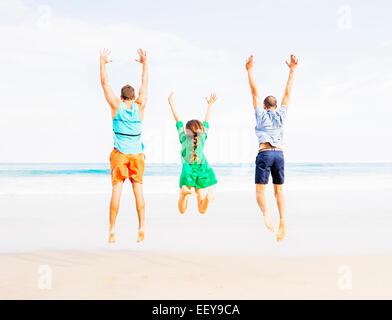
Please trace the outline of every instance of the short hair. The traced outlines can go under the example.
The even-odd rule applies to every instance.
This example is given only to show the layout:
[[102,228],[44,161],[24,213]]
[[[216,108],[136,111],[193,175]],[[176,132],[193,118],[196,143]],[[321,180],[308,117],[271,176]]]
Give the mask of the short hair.
[[135,97],[135,92],[133,87],[129,85],[125,85],[121,90],[121,96],[123,100],[133,100]]
[[264,104],[266,108],[270,108],[277,107],[277,99],[273,96],[267,96],[264,100]]

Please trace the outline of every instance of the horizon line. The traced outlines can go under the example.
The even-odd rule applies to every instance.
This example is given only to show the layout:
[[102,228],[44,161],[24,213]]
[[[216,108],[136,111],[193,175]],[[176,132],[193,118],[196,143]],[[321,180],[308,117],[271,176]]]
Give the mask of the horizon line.
[[[292,161],[287,161],[286,164],[392,164],[392,161],[355,161],[328,161],[324,162],[318,161],[306,161],[300,162]],[[0,165],[18,164],[22,165],[23,164],[27,164],[31,165],[38,164],[110,164],[107,161],[103,162],[74,162],[68,161],[70,162],[0,162]],[[209,162],[209,164],[214,165],[228,165],[232,164],[236,165],[247,164],[254,164],[254,162]],[[179,162],[146,162],[146,165],[150,164],[159,165],[173,165],[182,164]]]

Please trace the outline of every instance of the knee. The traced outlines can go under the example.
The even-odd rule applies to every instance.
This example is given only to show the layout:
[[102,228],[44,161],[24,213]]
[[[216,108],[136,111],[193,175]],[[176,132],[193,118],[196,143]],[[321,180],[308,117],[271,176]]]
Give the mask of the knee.
[[134,195],[135,197],[138,201],[142,201],[142,200],[144,201],[143,191],[141,190],[132,190],[134,191]]
[[283,196],[283,192],[282,188],[275,188],[274,193],[276,198],[281,197]]
[[145,202],[144,198],[143,193],[139,191],[135,191],[134,194],[136,202],[137,207],[141,209],[144,209],[145,207]]
[[137,202],[138,207],[139,209],[144,210],[145,208],[145,202],[143,196],[141,196]]
[[265,188],[257,188],[256,191],[256,197],[259,197],[264,196],[265,190]]
[[185,213],[186,209],[184,208],[179,207],[179,211],[181,214]]

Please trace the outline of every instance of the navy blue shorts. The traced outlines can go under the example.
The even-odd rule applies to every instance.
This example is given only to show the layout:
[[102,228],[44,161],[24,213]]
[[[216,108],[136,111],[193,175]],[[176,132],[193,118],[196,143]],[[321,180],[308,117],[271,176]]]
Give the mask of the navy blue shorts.
[[283,151],[279,150],[267,150],[262,152],[257,155],[255,163],[256,164],[255,177],[255,184],[268,184],[270,172],[272,176],[273,184],[284,184],[284,158]]

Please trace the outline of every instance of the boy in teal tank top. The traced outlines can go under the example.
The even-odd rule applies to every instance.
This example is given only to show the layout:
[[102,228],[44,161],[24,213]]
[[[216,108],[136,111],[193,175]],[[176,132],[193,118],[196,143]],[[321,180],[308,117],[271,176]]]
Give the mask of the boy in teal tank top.
[[110,52],[107,48],[100,52],[100,68],[101,82],[106,100],[110,106],[113,124],[113,132],[114,148],[110,156],[110,161],[112,185],[112,194],[110,204],[110,210],[109,243],[115,243],[115,224],[120,202],[124,182],[127,178],[131,181],[139,220],[139,225],[137,242],[144,241],[144,228],[145,204],[142,187],[144,170],[144,163],[143,144],[141,138],[141,128],[147,100],[147,86],[148,82],[147,61],[146,52],[140,49],[138,50],[139,58],[137,62],[141,63],[143,67],[142,74],[142,82],[138,96],[135,100],[134,88],[129,85],[124,86],[121,90],[121,99],[117,97],[109,84],[106,69],[106,64],[110,62],[109,57]]
[[217,183],[215,175],[212,169],[209,165],[203,151],[209,128],[209,120],[212,106],[217,99],[216,94],[211,94],[210,98],[206,100],[208,104],[207,112],[203,124],[198,120],[192,120],[188,121],[185,128],[182,121],[179,120],[173,102],[173,93],[171,93],[168,100],[170,106],[175,120],[181,146],[181,152],[182,170],[179,183],[180,191],[178,206],[180,213],[184,213],[187,208],[187,200],[190,195],[196,194],[198,202],[198,208],[200,213],[205,214],[209,204],[213,199],[212,191],[209,187]]

